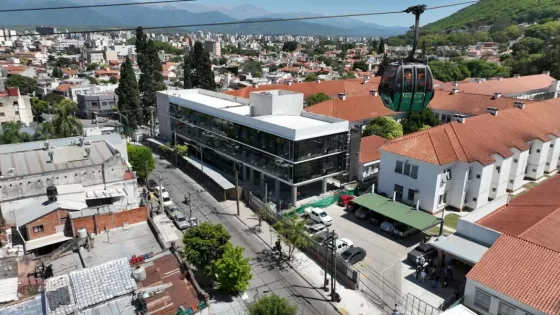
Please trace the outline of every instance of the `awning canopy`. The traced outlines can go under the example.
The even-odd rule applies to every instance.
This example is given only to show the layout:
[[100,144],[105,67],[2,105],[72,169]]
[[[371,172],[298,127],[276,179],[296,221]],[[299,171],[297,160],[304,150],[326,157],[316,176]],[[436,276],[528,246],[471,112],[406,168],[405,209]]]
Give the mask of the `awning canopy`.
[[416,209],[408,205],[401,203],[374,193],[361,196],[352,200],[352,202],[366,208],[381,214],[386,217],[405,224],[422,231],[441,223],[441,219],[422,211]]
[[65,236],[63,232],[59,233],[58,233],[44,237],[28,241],[25,244],[25,251],[29,251],[49,245],[59,243],[68,240],[72,239],[72,237]]
[[462,237],[456,234],[453,234],[449,236],[430,243],[434,247],[440,249],[445,252],[455,257],[468,263],[475,264],[479,261],[489,248],[483,245],[477,243],[468,239]]
[[225,190],[235,188],[235,186],[219,173],[207,164],[206,163],[202,164],[199,160],[194,158],[185,156],[183,159],[189,162],[193,166],[198,169],[203,170],[204,174],[211,178],[215,182],[221,187]]

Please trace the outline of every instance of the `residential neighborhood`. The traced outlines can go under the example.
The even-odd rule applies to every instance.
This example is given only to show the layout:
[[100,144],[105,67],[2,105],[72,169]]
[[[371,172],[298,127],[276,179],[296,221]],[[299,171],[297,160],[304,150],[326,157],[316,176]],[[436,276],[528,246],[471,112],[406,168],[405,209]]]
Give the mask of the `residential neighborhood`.
[[372,9],[358,2],[349,9],[338,3],[305,2],[283,10],[265,1],[257,4],[156,1],[37,3],[9,0],[0,4],[0,265],[0,315],[46,314],[201,314],[296,315],[300,314],[481,315],[560,315],[560,176],[560,4],[552,2],[491,0],[462,3],[436,2],[405,7],[393,2]]

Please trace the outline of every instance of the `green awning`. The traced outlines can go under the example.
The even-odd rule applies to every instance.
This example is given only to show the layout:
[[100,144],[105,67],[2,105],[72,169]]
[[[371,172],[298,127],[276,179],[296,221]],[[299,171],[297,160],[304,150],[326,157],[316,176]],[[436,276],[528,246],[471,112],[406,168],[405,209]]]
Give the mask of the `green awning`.
[[408,225],[421,231],[422,231],[441,223],[441,219],[420,210],[417,210],[413,207],[376,194],[367,194],[354,199],[351,201],[354,203],[383,215],[394,220]]

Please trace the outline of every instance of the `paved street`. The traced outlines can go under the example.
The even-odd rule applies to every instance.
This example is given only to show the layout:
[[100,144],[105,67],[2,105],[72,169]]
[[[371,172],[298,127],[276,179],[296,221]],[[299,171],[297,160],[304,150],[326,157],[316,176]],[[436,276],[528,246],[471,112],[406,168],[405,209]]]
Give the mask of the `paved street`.
[[[208,221],[212,223],[221,223],[227,228],[231,235],[232,244],[245,247],[244,256],[249,258],[252,266],[253,275],[248,292],[250,302],[267,293],[271,292],[289,299],[298,306],[298,314],[339,314],[335,307],[330,303],[311,285],[286,264],[278,262],[276,255],[272,254],[268,245],[250,230],[221,203],[215,200],[209,193],[203,192],[203,188],[180,170],[166,167],[169,163],[156,157],[156,169],[152,172],[151,177],[157,180],[161,174],[164,187],[169,191],[176,205],[189,215],[189,210],[182,202],[185,194],[191,193],[192,215],[198,217],[202,221]],[[237,308],[220,306],[217,302],[213,307],[212,313],[217,313],[219,308],[219,314],[240,314],[244,311]],[[228,203],[228,207],[235,207],[235,203]]]

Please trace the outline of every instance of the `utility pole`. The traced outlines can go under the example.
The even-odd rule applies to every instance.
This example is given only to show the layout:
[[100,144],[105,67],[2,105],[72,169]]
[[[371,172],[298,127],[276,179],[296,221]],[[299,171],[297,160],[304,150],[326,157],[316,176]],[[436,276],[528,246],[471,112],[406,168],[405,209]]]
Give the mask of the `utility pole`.
[[264,192],[264,198],[263,198],[266,205],[268,202],[267,197],[268,195],[267,184],[265,181]]
[[159,207],[160,213],[163,213],[163,203],[162,188],[161,190],[162,184],[162,176],[160,172],[159,177],[159,188],[158,186],[159,194]]
[[238,218],[240,215],[239,195],[239,188],[238,177],[238,173],[237,169],[235,169],[235,173],[236,187],[236,195],[237,213]]
[[328,244],[329,230],[327,226],[326,232],[327,231],[326,236],[327,234],[327,240],[325,243],[326,246],[325,251],[325,260],[324,279],[324,291],[327,292],[329,291],[328,284],[328,266],[329,248]]
[[[336,258],[337,260],[336,253],[336,239],[333,237],[332,243],[333,243],[332,249],[333,257],[333,269],[331,279],[332,284],[331,301],[336,301],[336,272],[337,274],[336,265]],[[333,229],[333,236],[335,231]]]
[[150,132],[152,139],[155,135],[155,130],[154,113],[154,107],[150,106],[149,108],[150,114],[150,128],[151,134]]

